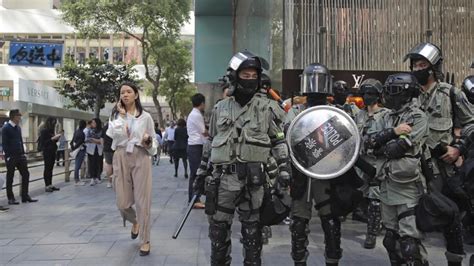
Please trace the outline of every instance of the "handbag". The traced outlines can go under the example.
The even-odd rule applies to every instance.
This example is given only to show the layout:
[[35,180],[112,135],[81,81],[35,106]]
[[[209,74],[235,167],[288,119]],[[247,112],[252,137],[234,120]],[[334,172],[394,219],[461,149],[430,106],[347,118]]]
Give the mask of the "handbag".
[[81,149],[81,146],[77,148],[70,153],[70,156],[72,159],[76,159],[75,158]]

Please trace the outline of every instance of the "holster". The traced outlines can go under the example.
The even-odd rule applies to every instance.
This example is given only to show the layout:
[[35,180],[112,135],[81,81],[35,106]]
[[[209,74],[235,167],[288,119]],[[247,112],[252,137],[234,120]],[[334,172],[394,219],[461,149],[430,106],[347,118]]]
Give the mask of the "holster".
[[250,188],[258,186],[262,186],[265,182],[266,180],[265,176],[264,167],[262,163],[258,162],[249,162],[247,163],[240,163],[236,164],[236,173],[239,179],[240,180],[245,181],[247,186]]
[[206,183],[205,188],[206,201],[205,208],[205,213],[208,215],[213,215],[215,214],[217,210],[218,196],[218,190],[220,183],[220,176],[213,175]]

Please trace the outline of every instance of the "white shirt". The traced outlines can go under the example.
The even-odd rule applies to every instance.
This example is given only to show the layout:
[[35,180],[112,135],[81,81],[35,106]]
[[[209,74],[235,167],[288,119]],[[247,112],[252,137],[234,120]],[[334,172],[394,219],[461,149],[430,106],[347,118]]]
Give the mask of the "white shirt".
[[174,134],[175,136],[175,128],[173,127],[167,127],[165,130],[165,131],[167,138],[168,141],[174,141],[175,139]]
[[189,138],[188,139],[188,145],[202,145],[206,142],[207,138],[202,134],[205,132],[205,128],[204,119],[202,114],[197,108],[193,108],[193,109],[188,116],[186,125]]
[[111,148],[115,150],[119,147],[126,148],[128,152],[133,152],[133,146],[142,146],[141,142],[145,133],[152,137],[152,146],[148,150],[149,154],[156,154],[157,149],[158,145],[156,139],[154,127],[154,122],[151,116],[148,112],[143,111],[139,117],[135,117],[127,113],[127,116],[123,119],[119,114],[115,120],[110,120],[108,129],[106,134],[113,139]]

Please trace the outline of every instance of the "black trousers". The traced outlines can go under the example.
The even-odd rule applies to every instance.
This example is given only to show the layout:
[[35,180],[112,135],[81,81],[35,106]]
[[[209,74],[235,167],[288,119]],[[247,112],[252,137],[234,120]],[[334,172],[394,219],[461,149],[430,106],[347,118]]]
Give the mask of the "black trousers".
[[102,156],[99,156],[99,154],[97,148],[96,147],[94,154],[92,154],[94,155],[88,154],[88,161],[89,175],[91,179],[100,179],[100,175],[102,172],[103,167],[102,162]]
[[56,155],[56,151],[57,150],[54,149],[50,150],[45,150],[43,151],[44,165],[44,171],[43,176],[46,188],[47,187],[51,185],[52,185],[52,178]]
[[6,158],[7,173],[6,178],[6,184],[7,196],[8,200],[15,200],[15,199],[12,187],[13,187],[13,180],[14,176],[15,168],[19,170],[21,177],[21,198],[28,198],[29,179],[30,175],[28,169],[26,156],[24,155]]
[[59,166],[60,160],[62,160],[62,166],[66,165],[65,164],[64,160],[65,158],[65,150],[57,150],[56,155],[56,161]]
[[190,171],[190,175],[188,187],[188,202],[192,200],[193,194],[193,184],[196,177],[196,174],[201,162],[202,153],[203,149],[203,145],[188,145],[187,151],[189,163]]

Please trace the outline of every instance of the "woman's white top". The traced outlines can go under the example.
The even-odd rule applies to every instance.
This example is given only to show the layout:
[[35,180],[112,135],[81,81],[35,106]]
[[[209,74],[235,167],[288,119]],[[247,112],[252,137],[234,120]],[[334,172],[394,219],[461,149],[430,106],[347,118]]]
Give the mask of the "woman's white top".
[[127,113],[126,118],[119,115],[114,119],[109,121],[109,126],[106,134],[113,139],[111,148],[116,151],[117,147],[124,147],[128,153],[132,153],[135,146],[144,146],[141,144],[144,134],[147,133],[152,139],[152,146],[147,149],[150,155],[156,154],[158,145],[155,134],[154,126],[154,122],[149,112],[143,111],[139,117],[136,117]]

